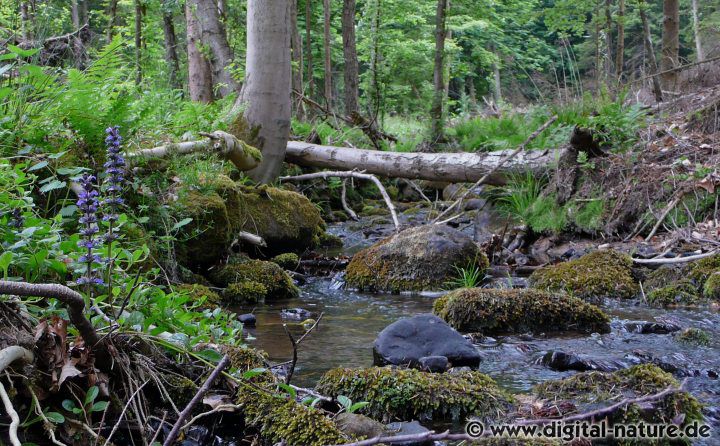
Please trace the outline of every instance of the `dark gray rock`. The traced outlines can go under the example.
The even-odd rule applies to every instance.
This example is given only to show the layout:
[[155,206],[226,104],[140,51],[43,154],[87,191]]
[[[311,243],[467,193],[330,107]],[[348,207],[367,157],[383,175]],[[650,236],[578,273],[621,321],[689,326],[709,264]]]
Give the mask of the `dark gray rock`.
[[675,332],[681,330],[681,326],[669,320],[662,320],[653,322],[647,321],[628,321],[623,323],[622,325],[625,330],[631,333],[644,334],[666,334]]
[[611,372],[625,368],[625,365],[617,361],[603,361],[595,360],[579,355],[566,353],[562,351],[549,351],[536,361],[537,364],[543,365],[557,371],[566,371],[570,370],[581,371],[594,371]]
[[358,437],[373,438],[379,436],[389,435],[388,429],[383,424],[368,417],[360,414],[343,412],[335,418],[335,422],[339,429],[344,433],[351,436]]
[[256,325],[256,317],[254,314],[248,313],[250,314],[242,314],[238,316],[238,320],[242,323],[247,327],[255,327]]
[[282,309],[280,314],[282,319],[303,320],[308,319],[312,317],[312,312],[301,308],[292,308],[290,309]]
[[422,314],[409,318],[401,319],[391,324],[382,330],[375,341],[373,349],[375,365],[408,365],[416,368],[420,367],[420,359],[424,357],[445,356],[451,367],[463,366],[478,367],[480,360],[480,355],[472,343],[437,316],[430,314]]
[[427,356],[419,359],[419,365],[420,369],[426,371],[434,373],[440,373],[445,372],[448,368],[449,362],[447,357],[443,356]]
[[[408,435],[420,434],[429,432],[429,429],[425,428],[417,421],[412,421],[410,422],[397,422],[391,423],[386,426],[393,436]],[[433,442],[431,441],[409,441],[405,442],[393,443],[393,445],[402,446],[432,446]]]

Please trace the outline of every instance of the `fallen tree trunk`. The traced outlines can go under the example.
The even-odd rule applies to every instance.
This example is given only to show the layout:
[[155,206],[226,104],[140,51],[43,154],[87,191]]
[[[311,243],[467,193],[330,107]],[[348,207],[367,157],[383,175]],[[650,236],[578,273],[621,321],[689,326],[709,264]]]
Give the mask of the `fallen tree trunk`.
[[320,145],[294,141],[289,141],[287,147],[285,161],[303,166],[341,170],[361,170],[367,173],[395,178],[416,179],[452,182],[476,182],[484,176],[490,174],[484,183],[494,185],[505,185],[507,173],[517,171],[530,171],[540,173],[548,170],[559,154],[559,150],[549,151],[522,152],[505,164],[501,164],[513,150],[509,150],[480,153],[417,153],[389,152]]

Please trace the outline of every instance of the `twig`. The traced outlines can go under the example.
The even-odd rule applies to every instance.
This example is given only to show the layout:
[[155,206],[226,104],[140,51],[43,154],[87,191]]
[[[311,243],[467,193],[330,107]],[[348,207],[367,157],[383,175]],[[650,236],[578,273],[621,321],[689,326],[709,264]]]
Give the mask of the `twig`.
[[0,373],[6,369],[10,364],[14,362],[22,359],[25,363],[32,363],[34,360],[34,356],[33,352],[29,350],[19,346],[10,346],[0,350]]
[[653,227],[648,235],[645,239],[645,241],[649,241],[655,234],[668,214],[674,209],[677,204],[678,204],[685,194],[685,190],[680,190],[676,195],[667,205],[662,212],[658,218],[656,223]]
[[344,210],[348,215],[351,219],[357,221],[358,217],[356,213],[351,209],[347,202],[346,195],[346,187],[347,179],[344,179],[342,183],[341,194],[341,203]]
[[244,231],[240,231],[237,236],[237,240],[244,241],[252,245],[263,247],[267,246],[266,242],[261,236],[248,232]]
[[32,385],[27,385],[27,389],[28,389],[31,395],[32,400],[34,404],[36,414],[42,418],[43,422],[43,427],[47,432],[51,440],[51,442],[57,446],[68,446],[64,443],[63,443],[56,439],[55,434],[54,424],[50,422],[43,412],[39,401],[36,394],[32,389]]
[[11,423],[8,430],[9,439],[12,446],[22,446],[17,434],[20,421],[17,411],[15,410],[3,384],[0,381],[0,399],[2,400],[5,410],[11,419]]
[[633,258],[633,262],[638,264],[653,265],[676,264],[689,262],[713,256],[719,253],[720,251],[716,250],[705,253],[691,256],[670,258],[648,259],[641,259]]
[[137,388],[129,398],[122,410],[119,416],[117,421],[113,427],[110,433],[103,444],[103,446],[108,446],[112,437],[117,430],[124,416],[135,397],[149,381],[147,381]]
[[478,180],[473,186],[469,188],[454,202],[434,219],[433,223],[437,224],[438,221],[458,205],[474,190],[479,186],[485,183],[485,181],[501,167],[525,149],[529,143],[535,139],[558,119],[557,115],[552,117],[533,133],[519,146],[512,152],[503,159],[492,169]]
[[383,443],[384,444],[410,443],[415,444],[428,442],[448,440],[455,441],[474,441],[478,439],[466,434],[452,434],[448,431],[437,433],[434,431],[429,431],[417,434],[410,434],[384,437],[380,436],[360,441],[338,445],[335,446],[370,446]]
[[325,313],[321,313],[313,325],[296,341],[286,325],[288,324],[283,324],[283,327],[290,340],[292,347],[293,351],[293,355],[287,375],[285,380],[285,384],[289,385],[294,372],[295,367],[297,362],[297,348],[300,343],[317,327],[324,314]]
[[205,382],[200,388],[195,395],[180,414],[172,429],[164,441],[163,446],[171,446],[175,441],[184,425],[185,419],[187,419],[193,409],[202,399],[217,378],[229,364],[230,360],[229,356],[225,355],[221,360]]
[[199,414],[195,416],[182,427],[181,430],[184,430],[190,427],[196,422],[200,419],[215,413],[222,411],[232,411],[240,409],[243,406],[232,404],[221,404],[208,411]]
[[379,190],[391,214],[396,230],[399,230],[400,226],[398,218],[394,206],[390,197],[386,190],[377,177],[374,175],[356,171],[325,171],[315,173],[291,176],[280,177],[280,181],[302,181],[321,178],[326,179],[330,177],[347,178],[356,178],[368,180],[373,182]]
[[334,401],[334,399],[330,397],[320,394],[311,389],[300,387],[290,384],[290,388],[291,387],[299,393],[303,393],[311,396],[320,400],[330,402]]

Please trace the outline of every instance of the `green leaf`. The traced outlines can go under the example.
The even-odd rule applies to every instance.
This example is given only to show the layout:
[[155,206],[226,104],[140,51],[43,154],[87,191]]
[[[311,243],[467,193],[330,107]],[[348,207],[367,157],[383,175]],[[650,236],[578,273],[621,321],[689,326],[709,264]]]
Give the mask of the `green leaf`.
[[99,389],[97,386],[93,386],[88,389],[88,390],[85,397],[84,405],[86,406],[93,402],[97,397],[99,393]]
[[105,410],[109,404],[109,401],[101,401],[94,403],[91,409],[91,412],[101,412]]
[[3,271],[3,278],[7,277],[7,275],[8,269],[12,262],[14,256],[13,252],[7,251],[0,255],[0,267]]
[[60,152],[48,155],[48,158],[53,159],[58,159],[68,152],[69,151],[62,151]]
[[178,222],[171,228],[171,232],[175,231],[190,223],[193,219],[188,217],[189,218],[185,218]]
[[254,368],[243,373],[242,376],[243,379],[250,379],[256,376],[263,374],[267,370],[264,368]]
[[47,166],[48,165],[48,161],[42,161],[32,166],[28,169],[29,172],[41,169]]
[[65,181],[61,181],[56,179],[44,185],[40,188],[40,192],[45,193],[49,192],[53,190],[60,189],[66,187],[66,183]]
[[349,398],[343,395],[338,395],[336,399],[337,399],[338,403],[342,405],[346,410],[350,408],[352,405],[352,400]]
[[358,410],[370,404],[370,403],[366,401],[362,401],[351,405],[347,410],[347,412],[352,413],[356,412]]
[[9,50],[21,57],[29,57],[34,55],[35,54],[40,50],[36,48],[25,50],[21,48],[14,45],[9,44],[8,47]]
[[63,400],[61,404],[63,408],[69,411],[72,411],[74,408],[75,410],[75,404],[72,400],[66,399],[64,400]]
[[210,349],[206,349],[196,353],[196,355],[208,361],[212,362],[217,363],[222,359],[223,355],[216,351],[217,350]]
[[297,396],[297,394],[294,388],[293,389],[290,385],[283,383],[278,383],[278,387],[286,392],[291,398],[295,399]]
[[65,167],[61,167],[56,170],[57,174],[64,175],[68,175],[72,176],[77,175],[85,171],[90,170],[84,167],[75,167],[69,168]]
[[69,217],[73,216],[76,212],[78,208],[76,205],[68,205],[60,209],[59,214],[63,217]]
[[51,422],[55,424],[63,424],[65,421],[65,417],[61,414],[57,412],[46,412],[45,415],[47,419]]

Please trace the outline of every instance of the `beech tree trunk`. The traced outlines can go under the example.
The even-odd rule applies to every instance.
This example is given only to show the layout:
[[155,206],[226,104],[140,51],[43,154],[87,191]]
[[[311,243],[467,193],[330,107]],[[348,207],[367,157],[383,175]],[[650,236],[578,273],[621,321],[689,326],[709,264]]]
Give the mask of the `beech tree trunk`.
[[213,83],[217,88],[219,96],[224,97],[231,93],[239,91],[239,85],[232,75],[231,70],[234,57],[228,42],[225,28],[220,18],[220,14],[215,0],[186,0],[194,13],[199,25],[203,44],[208,47],[211,53],[211,63],[213,74]]
[[443,104],[445,84],[444,79],[444,72],[446,27],[447,0],[438,0],[436,12],[435,41],[434,72],[433,78],[434,92],[433,100],[430,112],[431,121],[431,137],[434,142],[439,142],[444,140],[444,109]]
[[71,18],[75,31],[81,27],[88,22],[88,17],[87,0],[72,0],[71,5]]
[[356,0],[344,0],[343,6],[342,23],[342,32],[344,56],[345,61],[344,70],[344,82],[345,110],[346,116],[358,111],[358,101],[359,67],[356,47],[355,24]]
[[615,61],[616,69],[616,77],[619,83],[622,77],[624,62],[624,52],[625,26],[624,22],[625,18],[625,0],[619,0],[619,7],[617,21],[617,27],[618,33],[617,40],[616,63]]
[[323,41],[324,51],[324,94],[327,108],[332,110],[333,97],[332,90],[332,77],[331,54],[330,29],[331,21],[330,0],[323,0],[324,30],[324,37]]
[[645,10],[645,4],[643,0],[639,0],[639,13],[643,28],[645,50],[648,56],[652,78],[652,82],[654,95],[657,102],[663,102],[663,97],[659,77],[657,76],[658,70],[658,66],[657,62],[648,19]]
[[313,98],[315,94],[314,72],[312,48],[311,30],[313,21],[312,8],[312,0],[306,0],[305,7],[306,28],[305,33],[307,56],[307,70],[308,92],[309,97]]
[[614,53],[613,49],[612,30],[613,26],[612,19],[612,0],[606,0],[605,4],[606,26],[606,42],[607,46],[606,65],[606,74],[610,79],[613,75],[613,55]]
[[247,42],[246,75],[239,101],[246,104],[244,119],[251,129],[257,129],[257,138],[252,143],[263,152],[262,164],[248,173],[255,180],[266,184],[277,179],[281,170],[290,129],[291,107],[291,88],[290,19],[290,3],[286,0],[247,0]]
[[112,40],[113,36],[117,13],[118,0],[110,0],[108,7],[108,23],[107,27],[106,32],[107,41],[110,42]]
[[698,9],[698,4],[697,0],[692,0],[693,29],[696,48],[697,61],[704,61],[705,57],[700,34],[699,18]]
[[[303,72],[303,56],[302,41],[300,37],[297,20],[298,10],[298,5],[297,0],[290,0],[290,4],[291,8],[290,13],[291,41],[291,50],[293,67],[292,68],[292,86],[293,90],[297,91],[304,95]],[[304,120],[304,104],[301,98],[293,101],[296,117],[300,120]]]
[[179,60],[177,52],[177,39],[174,27],[173,14],[165,12],[163,15],[163,25],[165,49],[165,56],[169,71],[169,82],[172,87],[176,89],[181,89],[182,86],[179,80]]
[[142,81],[142,66],[141,62],[142,56],[142,18],[143,10],[141,0],[135,0],[135,52],[136,74],[136,85],[139,85]]
[[[304,166],[337,170],[351,170],[358,169],[370,173],[387,177],[450,182],[475,182],[494,169],[512,150],[478,153],[419,153],[391,152],[318,145],[301,142],[291,141],[287,143],[286,161]],[[507,174],[523,170],[539,173],[548,171],[559,155],[558,151],[540,152],[527,151],[519,154],[491,175],[486,184],[500,185],[505,183]]]
[[201,41],[201,34],[198,22],[189,2],[187,2],[185,6],[188,65],[188,85],[189,95],[192,101],[207,103],[211,103],[213,99],[212,78],[212,68],[209,61],[205,57],[200,50]]
[[24,42],[28,42],[32,40],[33,33],[32,30],[32,25],[30,7],[29,3],[26,1],[21,1],[20,4],[21,31],[21,37]]
[[679,0],[664,0],[663,5],[663,16],[662,55],[660,68],[663,73],[661,76],[663,83],[663,88],[670,91],[675,91],[678,75],[678,71],[668,71],[679,66]]

